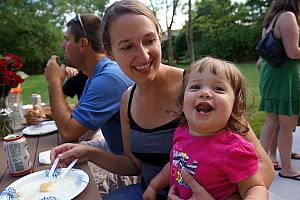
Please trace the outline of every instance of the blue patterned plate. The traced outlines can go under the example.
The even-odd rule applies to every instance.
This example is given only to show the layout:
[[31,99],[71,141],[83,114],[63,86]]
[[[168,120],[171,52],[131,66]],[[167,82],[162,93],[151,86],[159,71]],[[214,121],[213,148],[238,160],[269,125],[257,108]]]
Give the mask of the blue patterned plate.
[[32,125],[27,127],[22,130],[22,134],[25,135],[34,136],[39,135],[43,135],[47,134],[52,133],[58,130],[56,125],[54,121],[53,120],[51,121],[44,121],[40,123],[37,125]]
[[40,184],[49,181],[49,169],[33,173],[23,177],[19,179],[11,184],[0,193],[0,200],[69,200],[74,198],[82,192],[86,187],[89,181],[89,177],[84,171],[76,169],[72,169],[63,179],[60,179],[59,176],[66,168],[57,168],[54,174],[55,179],[57,179],[54,184],[59,184],[59,187],[57,187],[53,190],[50,190],[46,192],[40,192]]

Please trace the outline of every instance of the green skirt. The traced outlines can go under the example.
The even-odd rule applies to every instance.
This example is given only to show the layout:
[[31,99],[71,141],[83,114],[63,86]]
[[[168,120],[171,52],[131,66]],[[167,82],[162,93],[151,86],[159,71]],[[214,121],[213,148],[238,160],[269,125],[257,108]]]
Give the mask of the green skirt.
[[293,60],[286,58],[284,62],[278,67],[274,67],[267,62],[263,60],[261,65],[260,74],[260,82],[259,86],[261,97],[260,105],[259,110],[264,111],[270,113],[274,113],[278,115],[285,115],[289,116],[294,115],[300,115],[300,60]]

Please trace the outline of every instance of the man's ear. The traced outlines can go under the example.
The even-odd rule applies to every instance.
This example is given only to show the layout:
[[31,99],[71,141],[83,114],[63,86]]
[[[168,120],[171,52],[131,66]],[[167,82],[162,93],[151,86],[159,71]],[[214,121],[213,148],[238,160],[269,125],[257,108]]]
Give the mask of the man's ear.
[[89,43],[88,39],[87,39],[83,37],[79,39],[81,40],[79,41],[80,43],[80,48],[88,48],[89,44]]

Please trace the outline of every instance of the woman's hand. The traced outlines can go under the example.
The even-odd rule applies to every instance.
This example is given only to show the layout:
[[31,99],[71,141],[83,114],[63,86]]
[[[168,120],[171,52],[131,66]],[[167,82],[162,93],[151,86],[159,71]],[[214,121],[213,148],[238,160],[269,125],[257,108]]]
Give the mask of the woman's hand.
[[262,59],[263,58],[259,58],[257,61],[256,66],[259,72],[260,72],[261,65]]
[[89,145],[85,145],[70,143],[65,143],[65,144],[58,146],[52,149],[50,155],[51,161],[54,161],[56,157],[59,157],[60,161],[59,163],[59,167],[65,167],[75,159],[77,158],[80,163],[88,161],[89,157],[88,156],[90,151],[93,147],[87,146]]
[[[201,199],[210,200],[214,200],[214,198],[209,194],[207,190],[203,187],[190,175],[186,169],[185,168],[182,172],[183,178],[184,180],[191,189],[193,194],[192,195],[190,199],[191,200],[197,200]],[[169,191],[168,198],[170,200],[180,200],[180,199],[176,194],[176,189],[175,185],[172,185]]]

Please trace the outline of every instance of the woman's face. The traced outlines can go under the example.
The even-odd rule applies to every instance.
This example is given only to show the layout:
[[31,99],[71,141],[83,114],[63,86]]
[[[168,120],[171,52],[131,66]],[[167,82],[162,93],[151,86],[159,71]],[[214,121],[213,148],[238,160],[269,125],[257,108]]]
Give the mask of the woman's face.
[[124,14],[111,22],[109,27],[109,31],[111,43],[111,53],[114,59],[119,65],[125,74],[129,77],[136,82],[139,82],[147,80],[153,80],[161,62],[161,45],[157,31],[154,23],[147,17],[143,15],[129,14]]

